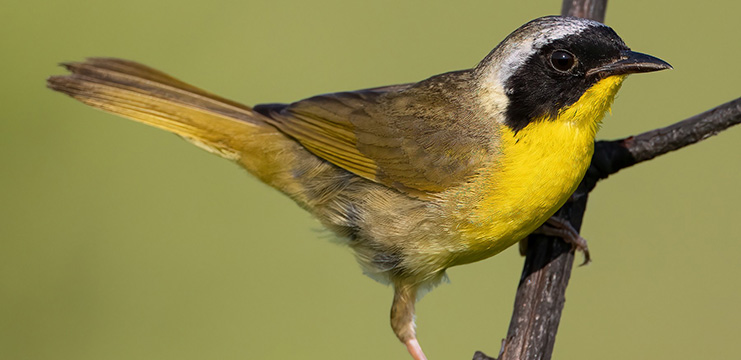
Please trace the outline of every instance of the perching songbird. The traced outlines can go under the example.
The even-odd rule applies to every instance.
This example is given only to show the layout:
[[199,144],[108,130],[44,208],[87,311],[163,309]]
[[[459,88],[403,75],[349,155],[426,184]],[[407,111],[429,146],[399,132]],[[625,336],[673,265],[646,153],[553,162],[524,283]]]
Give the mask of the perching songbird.
[[598,22],[576,18],[551,16],[532,20],[509,35],[474,68],[444,73],[415,83],[320,95],[292,103],[246,106],[206,92],[146,66],[126,60],[99,58],[64,65],[73,74],[49,77],[48,86],[92,106],[175,133],[202,148],[238,163],[259,179],[292,198],[351,246],[365,273],[395,288],[390,320],[393,331],[416,360],[426,359],[415,335],[414,310],[418,292],[432,288],[443,279],[447,268],[488,258],[513,245],[544,224],[567,200],[583,177],[592,157],[594,140],[601,121],[626,75],[672,68],[666,61],[630,50],[612,29]]

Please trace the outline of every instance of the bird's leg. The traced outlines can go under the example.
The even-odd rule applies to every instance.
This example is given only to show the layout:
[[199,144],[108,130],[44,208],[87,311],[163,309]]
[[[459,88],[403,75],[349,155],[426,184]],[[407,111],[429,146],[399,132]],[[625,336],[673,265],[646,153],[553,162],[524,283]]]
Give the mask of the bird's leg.
[[417,287],[401,283],[396,283],[394,287],[395,292],[391,312],[391,325],[393,330],[401,342],[405,344],[408,351],[414,360],[425,360],[427,359],[416,338],[414,319]]
[[572,244],[575,249],[583,252],[584,256],[584,261],[580,266],[588,264],[591,260],[590,253],[587,245],[587,241],[573,228],[569,222],[556,216],[552,216],[539,228],[533,232],[536,233],[551,236],[559,237],[568,243]]

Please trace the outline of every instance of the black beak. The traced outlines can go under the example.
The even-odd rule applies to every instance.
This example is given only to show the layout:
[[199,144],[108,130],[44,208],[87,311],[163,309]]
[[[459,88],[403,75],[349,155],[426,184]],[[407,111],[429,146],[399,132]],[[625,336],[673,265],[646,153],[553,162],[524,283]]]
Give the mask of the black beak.
[[600,67],[588,70],[586,76],[597,74],[603,78],[614,75],[624,75],[638,73],[657,71],[667,69],[674,69],[671,65],[661,59],[642,53],[626,50],[621,52],[621,56],[618,60]]

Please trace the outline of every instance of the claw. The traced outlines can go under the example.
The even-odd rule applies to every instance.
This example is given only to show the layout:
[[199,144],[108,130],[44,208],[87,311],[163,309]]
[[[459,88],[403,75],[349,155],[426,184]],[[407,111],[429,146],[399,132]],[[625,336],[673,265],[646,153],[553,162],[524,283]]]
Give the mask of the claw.
[[591,262],[591,258],[586,239],[585,239],[573,228],[569,222],[559,217],[553,216],[547,220],[545,224],[544,224],[534,232],[541,234],[558,237],[571,244],[573,249],[580,251],[584,254],[584,262],[579,266],[584,266]]

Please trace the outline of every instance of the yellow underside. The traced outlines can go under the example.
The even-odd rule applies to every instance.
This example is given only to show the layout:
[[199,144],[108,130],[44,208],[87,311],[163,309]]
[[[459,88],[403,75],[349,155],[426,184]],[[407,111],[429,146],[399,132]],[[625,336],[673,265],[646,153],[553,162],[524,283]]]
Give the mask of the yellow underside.
[[614,98],[625,76],[613,76],[602,80],[585,92],[577,102],[560,112],[556,119],[542,119],[533,122],[516,134],[506,126],[502,126],[501,153],[498,161],[478,180],[475,191],[479,191],[478,203],[469,213],[461,228],[466,246],[464,253],[455,260],[456,264],[476,261],[493,255],[516,243],[541,225],[561,207],[575,190],[590,164],[595,136],[605,112],[609,110]]

